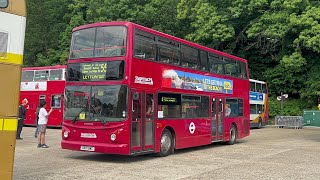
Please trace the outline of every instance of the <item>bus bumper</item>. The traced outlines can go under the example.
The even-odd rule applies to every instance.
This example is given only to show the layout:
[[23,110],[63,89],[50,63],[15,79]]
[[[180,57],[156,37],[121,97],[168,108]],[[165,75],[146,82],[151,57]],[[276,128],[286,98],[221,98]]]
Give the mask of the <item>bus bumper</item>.
[[87,142],[71,141],[63,140],[62,139],[61,144],[62,149],[74,150],[78,151],[95,152],[103,153],[108,154],[131,155],[130,154],[129,144],[120,144],[100,143]]
[[[250,128],[258,128],[259,127],[259,123],[250,123]],[[262,122],[262,127],[266,126],[267,124],[267,122]]]

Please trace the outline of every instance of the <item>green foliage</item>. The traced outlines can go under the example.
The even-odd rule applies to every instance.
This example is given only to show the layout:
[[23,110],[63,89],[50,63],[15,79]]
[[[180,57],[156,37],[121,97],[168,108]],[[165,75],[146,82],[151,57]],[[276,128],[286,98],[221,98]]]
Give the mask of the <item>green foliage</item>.
[[[177,5],[179,1],[177,0],[170,0],[172,1],[164,0],[152,0],[151,2],[145,5],[142,11],[137,18],[137,23],[142,24],[143,24],[148,27],[155,29],[159,31],[167,33],[172,35],[181,36],[181,35],[183,31],[183,24],[179,24],[179,21],[176,20],[177,14],[177,9],[171,7],[177,7]],[[181,32],[177,31],[178,28],[181,28]]]
[[[302,99],[292,99],[290,98],[283,101],[283,113],[282,115],[287,116],[303,116],[303,110],[306,109],[310,109],[315,107],[311,106],[313,105]],[[277,100],[274,98],[269,98],[269,114],[270,118],[272,118],[278,115],[281,115],[281,107],[281,102]]]
[[290,56],[285,55],[281,61],[281,65],[282,65],[287,68],[290,68],[297,69],[298,72],[300,68],[301,69],[303,65],[306,65],[306,59],[302,57],[301,53],[295,52]]
[[320,7],[308,7],[308,9],[300,15],[293,14],[291,17],[291,21],[290,25],[295,28],[294,30],[298,33],[299,37],[295,40],[293,45],[297,48],[304,48],[309,49],[319,54],[320,50],[320,26],[319,22],[320,18]]
[[[195,31],[187,35],[186,38],[192,41],[197,42],[204,42],[207,44],[211,44],[213,43],[216,47],[219,43],[220,42],[224,42],[234,37],[235,33],[233,27],[225,23],[228,21],[227,17],[220,15],[220,14],[216,7],[213,6],[203,0],[199,0],[195,6],[191,10],[195,19],[192,23],[191,21],[191,25],[195,30]],[[211,28],[214,27],[216,28]]]
[[[42,66],[56,64],[60,64],[59,59],[56,59],[56,55],[52,54],[59,50],[60,42],[61,31],[65,29],[67,25],[63,20],[64,16],[68,9],[67,7],[70,1],[66,0],[42,1],[36,0],[27,0],[27,25],[25,43],[25,53],[24,58],[25,66]],[[49,59],[42,59],[47,57]],[[56,54],[62,53],[61,51]]]
[[307,53],[310,54],[306,57],[309,59],[311,59],[307,65],[307,69],[308,69],[306,76],[306,80],[303,87],[300,92],[301,98],[305,98],[308,99],[309,102],[314,102],[312,103],[317,104],[317,98],[314,97],[320,97],[320,75],[319,71],[320,67],[320,56],[316,55],[317,54]]
[[[296,98],[285,103],[293,104],[290,110],[285,111],[292,115],[296,113],[303,108],[315,103],[320,94],[320,55],[320,1],[312,0],[201,0],[196,1],[188,0],[53,0],[47,1],[27,0],[27,24],[24,61],[26,66],[39,66],[59,64],[65,64],[67,59],[71,37],[72,28],[80,25],[102,21],[130,21],[176,36],[247,59],[249,64],[251,78],[267,81],[271,98],[275,97],[281,93],[288,93],[290,98]],[[275,106],[276,102],[270,101],[270,107]],[[304,102],[310,103],[305,106],[299,106]],[[297,105],[298,111],[293,105]],[[275,114],[280,112],[274,110]]]

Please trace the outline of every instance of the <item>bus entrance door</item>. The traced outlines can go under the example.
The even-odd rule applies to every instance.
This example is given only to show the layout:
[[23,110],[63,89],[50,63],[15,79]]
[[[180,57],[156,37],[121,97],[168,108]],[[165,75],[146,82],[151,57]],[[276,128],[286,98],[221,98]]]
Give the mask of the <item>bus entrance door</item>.
[[224,116],[223,113],[224,111],[225,103],[224,99],[221,99],[220,97],[218,104],[218,140],[223,140],[224,136],[224,118],[223,120]]
[[155,107],[154,100],[154,95],[155,94],[143,91],[133,90],[131,92],[132,105],[131,103],[132,108],[131,121],[131,154],[138,154],[144,152],[154,152],[154,105]]
[[223,140],[223,111],[224,103],[223,99],[219,98],[212,98],[212,118],[211,131],[212,141],[218,141]]

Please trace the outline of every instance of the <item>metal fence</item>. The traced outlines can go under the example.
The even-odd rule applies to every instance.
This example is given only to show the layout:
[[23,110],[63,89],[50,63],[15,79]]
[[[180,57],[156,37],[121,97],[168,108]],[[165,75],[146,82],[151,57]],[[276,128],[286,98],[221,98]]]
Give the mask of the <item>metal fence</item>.
[[287,127],[288,128],[302,129],[304,125],[304,118],[301,116],[276,116],[275,119],[275,123],[276,127],[281,128]]

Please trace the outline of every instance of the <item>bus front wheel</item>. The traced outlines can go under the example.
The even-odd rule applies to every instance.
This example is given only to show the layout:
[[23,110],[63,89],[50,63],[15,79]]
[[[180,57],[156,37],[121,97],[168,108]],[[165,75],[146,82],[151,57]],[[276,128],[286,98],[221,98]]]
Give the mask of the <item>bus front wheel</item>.
[[160,142],[160,153],[159,151],[158,156],[162,157],[167,156],[172,152],[173,145],[173,141],[171,140],[173,140],[171,132],[167,129],[165,129],[162,134]]
[[230,130],[230,137],[228,142],[226,143],[229,145],[234,145],[232,144],[236,143],[237,138],[238,134],[237,133],[237,129],[235,125],[231,125]]

